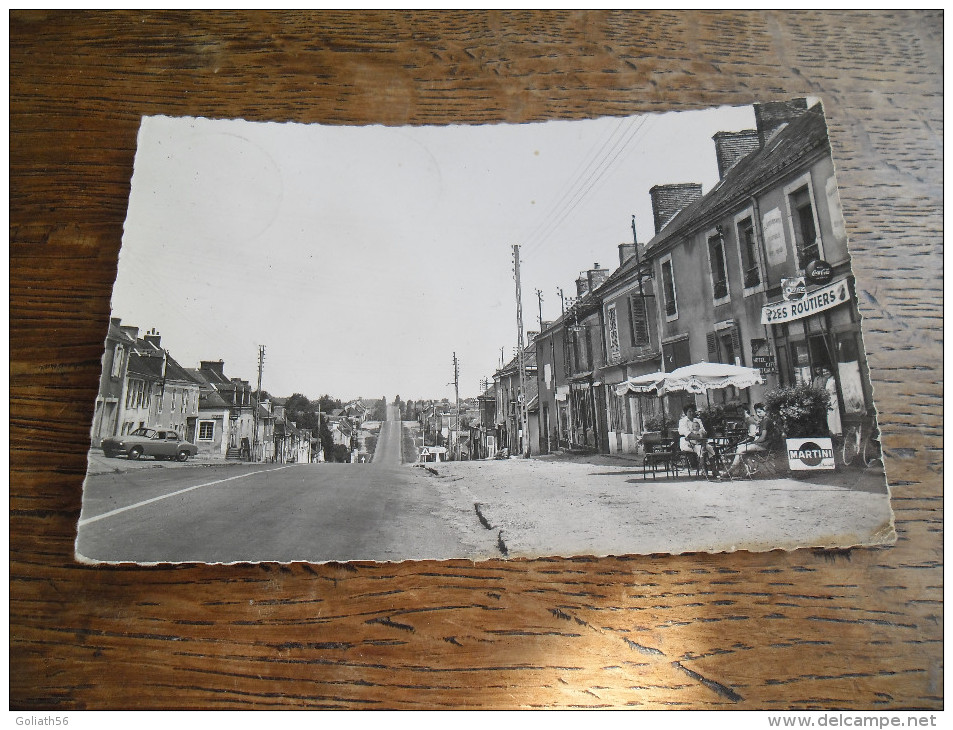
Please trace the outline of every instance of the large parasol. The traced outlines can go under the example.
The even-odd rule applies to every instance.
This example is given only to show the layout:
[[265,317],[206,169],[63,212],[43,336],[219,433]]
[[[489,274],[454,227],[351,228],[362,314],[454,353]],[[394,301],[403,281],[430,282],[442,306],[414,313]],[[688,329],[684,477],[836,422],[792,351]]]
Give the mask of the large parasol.
[[734,365],[718,363],[701,362],[683,367],[664,375],[658,386],[659,394],[682,391],[696,394],[707,393],[712,390],[717,390],[733,386],[742,389],[765,382],[758,369]]

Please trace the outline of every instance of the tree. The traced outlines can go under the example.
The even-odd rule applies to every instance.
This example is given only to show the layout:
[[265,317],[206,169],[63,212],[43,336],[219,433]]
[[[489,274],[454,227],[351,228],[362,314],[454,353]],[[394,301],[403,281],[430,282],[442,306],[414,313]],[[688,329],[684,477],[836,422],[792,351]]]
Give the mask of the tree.
[[370,415],[370,420],[381,421],[386,420],[387,406],[386,397],[382,397],[379,401],[376,401]]
[[333,436],[328,425],[328,420],[322,416],[319,431],[320,444],[326,459],[332,458],[332,456],[334,445]]
[[328,395],[324,394],[318,398],[316,403],[320,406],[322,413],[328,414],[335,410],[339,409],[343,407],[343,402]]

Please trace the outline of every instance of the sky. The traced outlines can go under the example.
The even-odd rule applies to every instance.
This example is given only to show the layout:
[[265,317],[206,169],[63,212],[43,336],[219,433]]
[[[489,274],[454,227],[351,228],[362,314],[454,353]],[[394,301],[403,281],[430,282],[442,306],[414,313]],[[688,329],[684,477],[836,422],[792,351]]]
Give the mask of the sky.
[[631,243],[633,214],[640,243],[654,235],[649,189],[656,184],[698,182],[706,194],[718,180],[713,133],[755,128],[752,107],[725,107],[705,111],[511,125],[357,127],[160,117],[142,119],[112,306],[113,316],[143,332],[156,328],[171,356],[185,367],[197,367],[201,360],[223,360],[226,375],[256,382],[258,345],[266,346],[262,386],[274,396],[329,394],[338,398],[453,398],[453,356],[459,359],[460,397],[476,396],[481,381],[514,356],[518,333],[512,246],[520,244],[524,330],[538,330],[540,290],[544,320],[560,315],[558,289],[575,296],[575,278],[596,263],[611,270],[618,266],[618,244]]

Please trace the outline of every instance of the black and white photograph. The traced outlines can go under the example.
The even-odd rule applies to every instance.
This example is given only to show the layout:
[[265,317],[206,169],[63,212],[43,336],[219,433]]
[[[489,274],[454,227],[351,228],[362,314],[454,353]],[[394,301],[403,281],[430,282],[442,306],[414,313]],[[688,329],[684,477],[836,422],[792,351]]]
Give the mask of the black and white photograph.
[[542,123],[433,126],[342,126],[163,116],[142,117],[94,414],[75,554],[82,562],[145,564],[442,560],[703,553],[881,546],[896,540],[849,248],[823,108],[818,99],[797,97],[738,107]]

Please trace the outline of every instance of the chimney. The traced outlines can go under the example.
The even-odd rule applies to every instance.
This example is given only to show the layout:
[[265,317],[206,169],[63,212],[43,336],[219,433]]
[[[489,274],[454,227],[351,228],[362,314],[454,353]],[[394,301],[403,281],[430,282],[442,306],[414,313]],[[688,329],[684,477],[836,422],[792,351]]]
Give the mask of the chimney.
[[224,368],[224,360],[220,360],[216,361],[200,361],[200,370],[207,370],[218,374],[220,377],[225,378],[223,370]]
[[541,331],[545,331],[553,325],[553,321],[547,320],[543,320],[541,324]]
[[527,331],[527,347],[533,343],[540,333],[539,331]]
[[161,337],[159,333],[153,327],[148,333],[144,335],[143,339],[148,343],[153,345],[156,349],[161,349]]
[[681,184],[656,185],[649,190],[652,202],[655,231],[656,235],[684,208],[702,197],[702,185],[697,183],[681,183]]
[[115,317],[111,317],[110,320],[110,324],[118,328],[121,326],[121,318]]
[[589,293],[589,282],[587,272],[580,272],[580,276],[576,280],[577,299],[580,299]]
[[127,325],[123,325],[125,326],[120,326],[120,330],[128,337],[133,340],[138,340],[139,331],[138,327]]
[[595,291],[609,276],[609,270],[601,268],[599,263],[595,262],[593,268],[587,272],[587,276],[589,287],[589,291]]
[[724,179],[727,172],[741,159],[760,147],[759,135],[757,130],[745,130],[737,132],[718,132],[713,136],[720,179]]
[[625,243],[618,246],[619,252],[619,258],[620,266],[624,265],[626,262],[635,257],[638,244],[632,243]]
[[763,147],[773,132],[783,124],[791,122],[807,110],[807,98],[797,98],[789,101],[779,102],[772,102],[754,105],[755,117],[760,146]]

